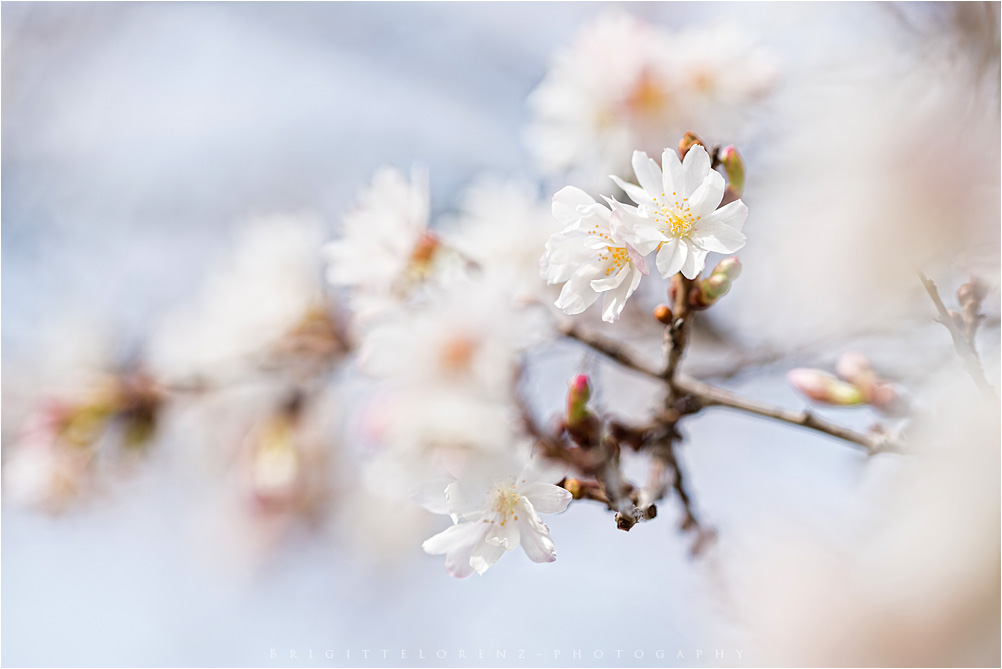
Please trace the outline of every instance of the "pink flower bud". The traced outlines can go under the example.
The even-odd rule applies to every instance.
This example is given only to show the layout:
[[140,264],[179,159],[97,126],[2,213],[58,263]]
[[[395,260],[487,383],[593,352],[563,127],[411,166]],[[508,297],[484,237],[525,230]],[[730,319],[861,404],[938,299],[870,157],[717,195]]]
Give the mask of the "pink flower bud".
[[578,375],[571,382],[567,402],[567,424],[571,427],[577,426],[587,421],[589,415],[587,404],[590,398],[590,387],[587,375]]
[[849,351],[842,354],[838,360],[835,367],[836,374],[843,379],[855,385],[872,384],[876,379],[876,374],[868,358],[863,354],[856,352]]
[[798,391],[816,402],[837,406],[852,406],[864,403],[864,397],[858,388],[837,378],[829,373],[817,369],[799,368],[790,371],[787,376],[788,381]]
[[678,154],[680,159],[684,159],[685,156],[689,149],[696,145],[705,146],[703,142],[695,133],[688,130],[680,141]]

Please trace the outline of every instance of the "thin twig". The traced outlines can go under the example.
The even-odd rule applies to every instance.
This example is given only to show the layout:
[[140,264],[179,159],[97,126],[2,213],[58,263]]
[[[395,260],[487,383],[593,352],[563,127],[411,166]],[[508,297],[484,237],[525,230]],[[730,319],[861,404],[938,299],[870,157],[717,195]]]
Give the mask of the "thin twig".
[[560,330],[563,335],[582,343],[599,353],[615,361],[628,368],[645,375],[659,380],[663,378],[663,373],[652,368],[641,360],[633,353],[619,343],[594,334],[584,332],[579,328],[570,324],[561,326]]
[[[872,453],[900,450],[900,446],[882,435],[860,433],[828,422],[807,411],[788,410],[754,401],[678,374],[674,382],[684,394],[693,396],[705,406],[723,406],[820,432],[862,446]],[[664,381],[664,373],[650,368],[619,344],[572,327],[563,329],[564,334],[581,342],[607,357],[648,377]]]
[[947,328],[952,338],[955,349],[962,362],[964,369],[983,393],[990,398],[997,399],[996,389],[987,381],[980,359],[974,344],[973,337],[967,335],[960,329],[940,298],[938,290],[934,282],[927,277],[921,270],[916,270],[919,277],[924,287],[934,304],[938,313],[937,321]]
[[696,380],[681,377],[676,380],[676,385],[697,399],[704,407],[719,406],[738,410],[820,432],[863,447],[870,453],[900,451],[900,446],[883,433],[860,433],[824,420],[806,410],[788,410],[755,401]]

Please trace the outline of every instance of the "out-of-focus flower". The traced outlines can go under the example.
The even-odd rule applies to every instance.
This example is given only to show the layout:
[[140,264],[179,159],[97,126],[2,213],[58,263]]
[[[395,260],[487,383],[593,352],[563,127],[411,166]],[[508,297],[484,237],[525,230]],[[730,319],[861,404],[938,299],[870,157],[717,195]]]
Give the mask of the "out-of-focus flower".
[[429,193],[426,173],[416,169],[412,171],[410,180],[395,168],[385,167],[375,173],[371,185],[363,190],[354,209],[342,218],[341,237],[324,245],[323,253],[327,261],[327,279],[331,284],[351,289],[353,310],[357,319],[364,321],[397,305],[407,296],[411,288],[429,273],[439,249],[438,238],[429,229]]
[[524,313],[515,306],[508,286],[500,282],[497,275],[478,279],[457,277],[447,286],[434,287],[425,294],[423,299],[407,308],[402,307],[386,315],[366,333],[361,345],[360,363],[363,370],[377,377],[393,379],[393,383],[414,385],[423,393],[433,392],[433,387],[445,386],[461,387],[484,396],[497,397],[507,394],[513,380],[518,352],[535,338],[534,315]]
[[750,107],[770,90],[777,75],[773,57],[753,42],[747,31],[732,25],[668,33],[627,14],[617,12],[601,15],[582,29],[571,46],[556,54],[549,72],[529,99],[533,117],[527,132],[527,142],[543,172],[550,174],[572,170],[576,179],[590,187],[600,187],[599,176],[612,172],[623,176],[628,168],[624,156],[637,147],[652,153],[662,148],[666,137],[678,136],[692,128],[707,136],[737,136],[746,123]]
[[453,526],[425,541],[422,548],[431,555],[445,554],[446,570],[454,577],[463,578],[475,571],[481,575],[507,551],[511,551],[521,545],[527,556],[535,562],[552,562],[556,557],[556,550],[547,526],[538,518],[540,513],[550,514],[564,511],[571,499],[571,493],[555,484],[563,478],[566,467],[556,468],[540,460],[513,459],[509,457],[484,459],[467,466],[458,479],[452,482],[435,482],[424,487],[414,499],[433,512],[450,514],[454,522]]
[[[151,363],[160,377],[184,379],[223,376],[276,355],[305,350],[325,350],[328,354],[337,349],[337,332],[333,329],[322,291],[321,266],[318,250],[322,242],[322,232],[319,223],[311,217],[277,215],[253,220],[243,233],[230,258],[210,277],[196,303],[167,317],[153,336],[150,346]],[[328,348],[318,342],[323,337],[331,341]]]
[[656,247],[663,237],[636,215],[627,221],[577,188],[566,187],[554,195],[552,210],[555,217],[566,228],[548,239],[542,264],[543,276],[550,284],[565,283],[555,304],[567,314],[579,314],[590,306],[604,293],[602,319],[608,322],[614,322],[648,270],[644,256]]
[[444,240],[468,259],[476,263],[478,271],[489,281],[500,281],[516,302],[540,301],[546,303],[552,302],[556,291],[539,277],[539,257],[548,237],[559,230],[548,205],[537,197],[537,187],[515,179],[506,180],[483,177],[474,182],[462,195],[459,214],[446,220],[442,227]]
[[652,224],[664,235],[665,240],[658,249],[656,265],[664,278],[680,272],[687,278],[694,279],[704,269],[707,252],[734,253],[745,245],[745,236],[740,232],[749,211],[740,199],[718,209],[724,193],[725,185],[723,176],[712,168],[710,158],[703,146],[696,145],[686,152],[684,160],[680,161],[674,150],[664,149],[662,157],[663,169],[644,152],[634,151],[632,164],[640,187],[616,177],[612,177],[638,207],[618,204],[628,218],[637,218],[637,225]]
[[[4,477],[6,488],[14,503],[53,513],[61,512],[91,487],[100,467],[96,462],[115,462],[118,455],[129,456],[148,444],[156,429],[163,398],[159,388],[143,373],[132,371],[116,374],[93,373],[90,384],[60,398],[50,397],[39,401],[22,423],[17,437],[10,449],[5,448]],[[100,448],[106,437],[113,433],[118,451]]]
[[89,485],[91,462],[95,452],[65,437],[65,433],[73,412],[71,407],[53,403],[37,410],[23,423],[17,443],[4,463],[4,490],[9,499],[17,505],[56,513],[64,510]]
[[763,554],[743,551],[740,559],[751,567],[737,589],[757,643],[756,656],[770,666],[996,666],[999,662],[999,521],[999,426],[997,402],[984,402],[969,389],[969,380],[961,370],[937,378],[931,397],[923,397],[934,410],[921,414],[909,429],[909,456],[882,455],[869,461],[851,526],[836,532],[827,524],[812,537],[799,524],[785,542],[775,536]]

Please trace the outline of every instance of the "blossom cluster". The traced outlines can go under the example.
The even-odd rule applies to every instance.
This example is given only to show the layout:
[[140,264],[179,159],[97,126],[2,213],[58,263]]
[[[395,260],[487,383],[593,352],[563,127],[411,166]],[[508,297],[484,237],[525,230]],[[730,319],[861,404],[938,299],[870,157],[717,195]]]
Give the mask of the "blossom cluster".
[[695,279],[704,269],[708,252],[733,253],[745,246],[745,236],[740,232],[749,212],[740,198],[720,207],[725,191],[725,178],[712,168],[710,156],[702,145],[696,144],[687,151],[682,161],[673,149],[664,149],[661,166],[642,151],[634,152],[632,163],[638,184],[628,183],[615,176],[611,177],[635,204],[631,205],[606,197],[606,204],[599,203],[579,188],[565,187],[553,197],[553,214],[565,228],[547,242],[543,272],[548,283],[564,283],[556,305],[568,314],[581,313],[603,296],[602,319],[611,323],[619,319],[626,302],[649,272],[646,256],[656,251],[655,265],[661,276],[667,278],[680,272],[686,279]]

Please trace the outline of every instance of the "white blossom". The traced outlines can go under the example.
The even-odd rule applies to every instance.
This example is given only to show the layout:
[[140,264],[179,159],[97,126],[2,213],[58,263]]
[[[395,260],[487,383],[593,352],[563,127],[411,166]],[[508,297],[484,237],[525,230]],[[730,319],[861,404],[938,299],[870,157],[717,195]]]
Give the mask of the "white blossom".
[[614,176],[615,181],[638,206],[632,207],[613,202],[615,208],[622,211],[625,218],[636,219],[636,225],[651,224],[664,236],[665,241],[659,245],[656,264],[661,275],[667,278],[681,271],[686,278],[693,279],[704,269],[707,252],[733,253],[745,246],[745,236],[740,232],[749,211],[740,199],[717,209],[724,195],[725,183],[723,176],[712,168],[709,156],[703,146],[695,145],[686,153],[684,161],[680,161],[674,150],[665,149],[662,156],[662,167],[642,151],[634,152],[632,161],[639,187]]
[[455,481],[433,481],[424,485],[414,499],[433,512],[449,514],[455,524],[425,541],[422,546],[427,553],[434,555],[444,554],[446,570],[455,577],[463,578],[475,571],[481,575],[505,553],[521,546],[528,557],[535,562],[553,562],[557,553],[547,527],[538,515],[564,511],[572,497],[568,491],[556,485],[563,477],[566,467],[554,467],[544,461],[507,456],[502,458],[488,458],[469,464]]
[[352,290],[352,304],[358,318],[364,321],[399,304],[407,294],[409,288],[429,266],[438,242],[429,231],[429,198],[427,176],[424,172],[414,169],[409,180],[396,168],[384,167],[377,171],[370,186],[363,190],[354,209],[342,217],[341,237],[324,245],[323,254],[328,262],[327,279],[333,285]]
[[556,219],[565,226],[563,231],[554,235],[548,240],[542,264],[543,276],[550,284],[565,283],[555,304],[567,314],[579,314],[595,302],[604,292],[602,319],[610,323],[618,319],[627,300],[633,293],[648,270],[644,257],[665,238],[647,222],[634,215],[626,218],[599,203],[578,188],[566,187],[554,195],[552,209]]
[[529,99],[533,117],[527,131],[527,144],[545,174],[568,172],[587,187],[600,187],[599,177],[611,172],[623,176],[629,167],[625,158],[634,147],[654,153],[662,148],[667,138],[677,138],[690,129],[705,137],[736,138],[748,122],[750,108],[772,88],[776,73],[772,55],[754,43],[747,30],[729,24],[674,32],[663,30],[622,12],[605,13],[583,28],[569,47],[557,53],[547,74]]
[[465,257],[475,262],[480,273],[505,285],[505,290],[518,302],[542,301],[548,303],[555,298],[555,290],[540,278],[538,269],[540,252],[550,235],[560,230],[551,213],[549,205],[538,197],[538,187],[524,180],[482,176],[477,179],[462,193],[458,214],[446,220],[443,226],[443,237]]
[[417,386],[422,393],[434,392],[434,388],[445,386],[459,387],[486,396],[496,397],[508,393],[513,382],[518,352],[535,338],[534,317],[514,306],[509,286],[492,275],[491,280],[452,276],[447,285],[434,285],[413,305],[388,313],[365,333],[360,353],[360,367],[366,372],[380,378],[392,378],[395,383]]
[[321,267],[318,249],[323,240],[319,221],[308,215],[272,215],[251,220],[241,234],[232,253],[209,277],[203,290],[193,303],[169,315],[159,324],[150,345],[154,370],[168,378],[223,375],[248,364],[252,359],[267,353],[315,311],[326,309],[322,290]]

